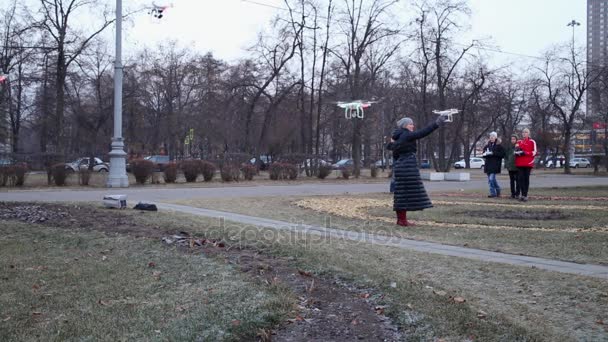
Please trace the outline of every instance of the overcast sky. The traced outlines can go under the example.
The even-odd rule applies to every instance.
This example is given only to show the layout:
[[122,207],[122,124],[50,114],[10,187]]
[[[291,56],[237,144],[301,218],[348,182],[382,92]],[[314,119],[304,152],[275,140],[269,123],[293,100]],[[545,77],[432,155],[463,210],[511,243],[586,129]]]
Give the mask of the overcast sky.
[[[173,3],[173,7],[168,9],[163,19],[157,20],[144,13],[135,16],[131,25],[125,26],[125,53],[133,52],[145,46],[154,47],[159,41],[173,39],[177,40],[184,46],[191,46],[201,52],[211,51],[216,57],[227,60],[233,60],[247,55],[244,49],[254,43],[258,32],[269,25],[270,20],[281,10],[238,0],[155,0],[156,5]],[[565,25],[574,18],[582,24],[575,31],[575,39],[581,44],[585,43],[586,21],[586,0],[469,0],[472,13],[469,36],[461,37],[463,41],[468,39],[491,38],[492,43],[504,51],[528,55],[539,55],[551,45],[568,42],[572,37],[572,29]],[[492,54],[496,61],[504,62],[506,58],[514,62],[528,63],[525,57]],[[284,7],[282,0],[251,0],[256,2],[278,7]],[[129,4],[151,4],[152,2],[133,0]]]

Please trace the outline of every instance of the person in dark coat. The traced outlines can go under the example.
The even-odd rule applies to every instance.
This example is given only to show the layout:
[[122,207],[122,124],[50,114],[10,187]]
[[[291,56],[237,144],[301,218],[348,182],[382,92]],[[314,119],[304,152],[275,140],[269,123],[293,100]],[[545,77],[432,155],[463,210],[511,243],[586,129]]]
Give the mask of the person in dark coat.
[[439,116],[436,121],[423,129],[415,131],[413,120],[407,117],[399,120],[398,126],[404,129],[395,142],[393,151],[397,154],[398,158],[394,163],[393,169],[395,180],[394,202],[393,208],[397,215],[397,224],[403,226],[410,226],[414,224],[407,221],[407,211],[417,211],[432,207],[432,204],[426,192],[421,179],[417,163],[416,154],[417,148],[416,141],[427,136],[445,123],[445,116]]
[[508,171],[510,180],[511,199],[518,199],[520,195],[520,189],[518,181],[518,169],[515,165],[515,154],[514,156],[515,148],[515,144],[517,143],[518,139],[517,135],[513,134],[510,139],[511,139],[510,143],[505,148],[505,167]]
[[489,136],[489,141],[483,149],[484,151],[482,156],[485,160],[484,172],[488,175],[489,193],[488,197],[500,197],[501,193],[501,189],[496,179],[496,175],[501,173],[501,167],[502,159],[505,155],[505,150],[497,139],[497,132],[491,132]]
[[[392,133],[390,142],[386,145],[386,149],[392,151],[393,157],[392,165],[394,166],[395,161],[398,160],[398,152],[395,151],[395,143],[399,138],[399,137],[404,130],[404,128],[400,127],[396,128]],[[390,188],[390,193],[394,193],[395,184],[394,171],[395,170],[391,171],[391,180],[389,190]]]

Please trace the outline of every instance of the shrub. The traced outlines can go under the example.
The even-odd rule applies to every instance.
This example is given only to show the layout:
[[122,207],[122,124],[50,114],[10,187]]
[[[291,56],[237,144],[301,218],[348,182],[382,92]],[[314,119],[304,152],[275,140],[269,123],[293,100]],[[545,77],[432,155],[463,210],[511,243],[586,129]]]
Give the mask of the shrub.
[[87,168],[83,169],[79,169],[78,174],[79,184],[84,186],[88,186],[90,181],[91,175],[91,173],[89,169]]
[[65,165],[66,164],[60,163],[56,164],[54,164],[51,168],[51,172],[52,178],[54,181],[55,185],[60,186],[64,186],[68,182],[66,182],[68,174],[68,170],[66,170]]
[[235,181],[239,181],[240,177],[240,171],[238,167],[234,166],[235,165],[226,164],[220,170],[222,181],[227,182]]
[[9,167],[7,166],[0,166],[0,186],[5,186],[7,185],[10,172]]
[[132,172],[135,177],[137,183],[141,184],[145,184],[152,174],[156,165],[152,161],[141,159],[137,159],[132,162]]
[[201,172],[203,176],[205,182],[209,182],[212,180],[215,175],[217,169],[216,165],[208,161],[201,161],[200,164]]
[[27,167],[25,164],[19,164],[14,166],[15,173],[14,174],[15,179],[14,180],[13,184],[16,186],[23,186],[25,182]]
[[177,178],[178,169],[177,164],[172,162],[166,165],[164,171],[163,171],[165,183],[175,183]]
[[372,178],[376,178],[378,175],[378,169],[375,164],[372,164],[370,168],[370,174]]
[[341,172],[343,178],[348,180],[352,174],[352,170],[349,168],[344,168]]
[[201,172],[201,166],[198,160],[186,160],[181,162],[181,168],[184,174],[184,176],[186,180],[186,182],[195,182],[198,176]]
[[244,165],[241,169],[242,174],[244,179],[249,181],[253,180],[253,178],[257,173],[257,167],[253,165]]
[[297,179],[299,171],[297,166],[293,164],[285,163],[283,165],[284,171],[288,179],[293,180]]
[[323,179],[324,179],[331,174],[332,170],[332,169],[330,166],[326,165],[320,165],[318,171],[318,175],[317,173],[318,178]]

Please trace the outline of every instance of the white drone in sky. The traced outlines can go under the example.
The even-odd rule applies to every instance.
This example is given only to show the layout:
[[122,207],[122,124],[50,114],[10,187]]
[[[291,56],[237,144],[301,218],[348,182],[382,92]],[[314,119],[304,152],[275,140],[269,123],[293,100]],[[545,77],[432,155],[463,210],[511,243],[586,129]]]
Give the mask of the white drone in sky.
[[457,109],[448,109],[446,110],[433,110],[433,113],[438,115],[445,116],[446,119],[445,122],[453,122],[453,115],[458,113],[461,111]]
[[341,101],[335,102],[337,106],[345,110],[345,115],[346,119],[351,119],[355,118],[364,119],[364,110],[370,107],[372,104],[378,102],[376,101],[353,100],[355,101],[345,102]]

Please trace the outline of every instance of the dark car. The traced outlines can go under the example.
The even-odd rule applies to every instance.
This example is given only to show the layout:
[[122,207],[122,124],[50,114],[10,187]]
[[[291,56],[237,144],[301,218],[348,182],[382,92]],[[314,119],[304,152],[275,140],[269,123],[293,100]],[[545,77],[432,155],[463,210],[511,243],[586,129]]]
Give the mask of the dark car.
[[[169,156],[165,155],[151,155],[153,156],[148,156],[143,159],[146,160],[153,162],[155,165],[155,170],[156,172],[163,171],[166,165],[170,163],[171,161]],[[126,169],[127,173],[132,171],[132,167],[130,162],[126,164]]]
[[154,155],[146,157],[145,156],[144,160],[148,160],[154,163],[156,167],[155,166],[155,171],[163,171],[166,165],[170,163],[171,161],[169,156],[167,155]]
[[427,159],[422,159],[420,163],[420,168],[423,169],[430,169],[431,167],[430,161]]

